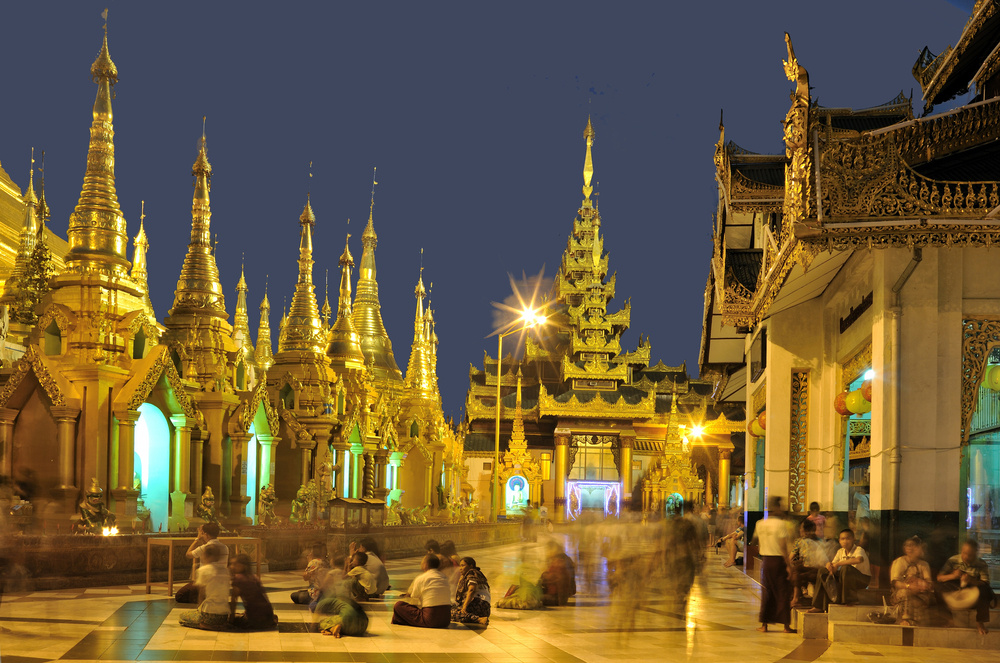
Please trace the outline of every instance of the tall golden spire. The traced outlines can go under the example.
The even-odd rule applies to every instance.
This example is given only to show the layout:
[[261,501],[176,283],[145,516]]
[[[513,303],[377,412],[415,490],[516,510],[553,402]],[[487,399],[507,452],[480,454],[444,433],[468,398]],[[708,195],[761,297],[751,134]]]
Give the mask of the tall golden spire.
[[[330,328],[330,319],[332,314],[332,310],[329,299],[329,270],[326,270],[325,279],[325,296],[324,303],[321,309],[321,316],[323,320],[323,329],[328,332]],[[353,258],[352,260],[352,266],[353,264]]]
[[585,197],[584,206],[589,208],[590,204],[590,197],[593,191],[591,183],[594,172],[591,150],[594,141],[595,135],[590,116],[588,116],[588,121],[585,129],[584,136],[586,140],[586,152],[584,169],[583,173],[584,181],[584,185],[582,190]]
[[312,255],[313,249],[311,232],[315,224],[315,217],[311,206],[310,197],[307,193],[307,201],[300,217],[300,253],[298,261],[299,269],[298,278],[288,314],[288,318],[279,335],[279,353],[292,350],[325,353],[326,347],[322,323],[320,319],[312,279],[312,270],[314,262]]
[[373,224],[374,191],[376,183],[373,172],[373,182],[370,212],[367,224],[362,236],[363,251],[359,269],[359,277],[353,311],[354,324],[360,336],[362,348],[366,356],[372,360],[376,379],[399,383],[403,382],[402,375],[393,355],[391,342],[385,329],[381,314],[376,276],[375,253],[377,238]]
[[207,158],[206,138],[203,126],[203,133],[199,143],[199,150],[192,168],[192,174],[195,178],[195,190],[192,203],[192,220],[190,240],[177,285],[173,307],[168,314],[173,317],[181,313],[196,313],[226,320],[228,316],[225,307],[223,291],[212,243],[211,234],[210,184],[212,168]]
[[32,153],[29,171],[29,184],[23,196],[25,208],[21,230],[19,236],[19,243],[12,270],[4,285],[4,291],[5,299],[9,300],[21,286],[21,282],[26,272],[28,264],[37,240],[39,227],[38,216],[38,200],[35,194],[33,185],[34,159],[34,147]]
[[47,203],[45,192],[44,165],[45,151],[42,150],[40,166],[38,170],[40,174],[40,184],[38,198],[38,218],[43,225],[50,220],[50,209]]
[[140,226],[139,232],[134,239],[134,246],[131,279],[143,290],[143,300],[149,314],[154,314],[148,286],[147,254],[149,243],[144,228],[144,201],[141,202]]
[[405,388],[422,392],[433,392],[434,387],[430,367],[430,360],[427,340],[426,325],[423,303],[426,293],[422,280],[422,266],[414,292],[417,300],[414,322],[414,332],[409,361],[405,381]]
[[259,307],[260,317],[256,347],[254,358],[256,364],[262,371],[266,371],[274,363],[272,349],[272,345],[269,321],[270,306],[267,294],[267,282],[265,282],[265,289],[264,296]]
[[425,331],[429,356],[429,365],[432,384],[435,392],[438,392],[438,377],[436,373],[437,361],[438,338],[435,331],[435,322],[433,318],[433,313],[430,307],[430,299],[428,296],[428,304],[425,315]]
[[91,74],[98,88],[94,104],[86,171],[78,203],[69,219],[68,236],[69,250],[66,256],[66,271],[73,273],[95,272],[124,277],[130,265],[126,257],[128,241],[126,222],[119,205],[115,188],[112,97],[112,88],[117,82],[117,69],[110,57],[108,49],[107,28],[105,23],[103,41],[99,55],[91,67]]
[[519,365],[517,373],[517,383],[515,407],[514,415],[512,425],[512,431],[508,446],[510,449],[526,447],[523,419],[522,394],[522,372]]
[[234,339],[239,349],[245,349],[247,357],[252,359],[254,355],[254,348],[251,341],[247,301],[247,295],[248,289],[245,277],[244,265],[241,262],[241,275],[236,287],[237,297],[236,307],[234,317]]
[[355,263],[349,249],[349,240],[351,235],[347,234],[344,251],[339,260],[341,271],[337,316],[333,326],[330,331],[329,342],[327,349],[327,355],[331,360],[331,365],[335,368],[345,368],[362,369],[366,364],[365,357],[361,348],[359,336],[353,322],[351,307],[351,269]]

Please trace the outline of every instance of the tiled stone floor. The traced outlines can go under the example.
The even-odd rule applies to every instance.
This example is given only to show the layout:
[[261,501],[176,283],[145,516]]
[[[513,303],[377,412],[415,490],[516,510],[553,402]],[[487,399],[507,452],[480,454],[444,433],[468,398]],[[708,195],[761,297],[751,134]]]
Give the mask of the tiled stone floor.
[[[581,579],[576,605],[529,612],[494,610],[488,629],[452,624],[448,630],[425,630],[389,624],[393,599],[418,571],[419,559],[393,560],[388,565],[393,585],[385,601],[367,603],[371,623],[367,637],[336,639],[307,631],[310,613],[289,601],[288,592],[303,585],[296,572],[266,573],[263,579],[281,622],[278,631],[246,633],[212,632],[181,628],[177,623],[178,613],[185,609],[166,597],[165,585],[155,586],[153,595],[144,595],[144,586],[53,591],[4,595],[0,604],[0,663],[39,663],[52,660],[95,661],[290,661],[334,663],[341,661],[439,663],[509,663],[641,661],[724,661],[734,663],[762,661],[837,661],[866,660],[922,662],[955,660],[972,663],[996,662],[997,652],[838,644],[775,632],[762,634],[755,631],[759,597],[757,586],[737,570],[721,568],[721,559],[710,552],[705,576],[694,588],[687,615],[677,614],[660,578],[642,577],[645,590],[632,613],[612,604],[602,577],[589,584]],[[513,582],[522,567],[527,577],[537,577],[544,549],[540,543],[459,552],[474,557],[491,581],[495,599]],[[626,631],[620,627],[627,611],[634,619]]]

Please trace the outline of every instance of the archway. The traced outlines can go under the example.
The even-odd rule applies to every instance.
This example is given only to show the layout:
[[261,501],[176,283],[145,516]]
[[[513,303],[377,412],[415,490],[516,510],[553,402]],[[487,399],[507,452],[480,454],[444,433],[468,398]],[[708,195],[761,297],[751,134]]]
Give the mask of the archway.
[[140,416],[136,423],[134,442],[134,472],[141,482],[142,497],[146,506],[150,511],[150,525],[154,532],[162,525],[168,527],[169,481],[169,469],[170,427],[160,408],[149,403],[142,403],[138,409]]

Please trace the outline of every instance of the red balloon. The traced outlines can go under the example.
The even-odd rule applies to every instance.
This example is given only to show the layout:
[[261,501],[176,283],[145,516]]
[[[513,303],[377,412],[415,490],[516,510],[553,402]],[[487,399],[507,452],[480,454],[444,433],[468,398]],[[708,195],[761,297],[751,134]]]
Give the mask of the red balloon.
[[766,409],[760,413],[757,420],[759,425],[762,430],[766,430]]
[[872,380],[867,380],[862,383],[861,389],[861,393],[865,400],[871,402],[872,398]]
[[848,416],[853,413],[847,408],[846,399],[849,392],[845,391],[840,393],[835,397],[834,408],[837,413],[843,416]]

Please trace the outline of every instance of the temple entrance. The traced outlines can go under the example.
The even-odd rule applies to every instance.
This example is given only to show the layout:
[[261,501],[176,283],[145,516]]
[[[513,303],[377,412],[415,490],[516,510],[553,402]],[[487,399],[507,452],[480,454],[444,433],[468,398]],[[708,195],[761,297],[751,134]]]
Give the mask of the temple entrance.
[[134,474],[141,484],[141,496],[145,505],[150,511],[150,527],[152,531],[168,527],[169,481],[169,467],[170,427],[165,417],[158,407],[149,403],[142,403],[138,409],[140,416],[136,422],[134,442]]
[[619,482],[599,481],[569,481],[567,485],[569,506],[569,517],[573,520],[577,520],[584,512],[598,514],[604,517],[618,517],[620,508],[620,490],[621,486]]

